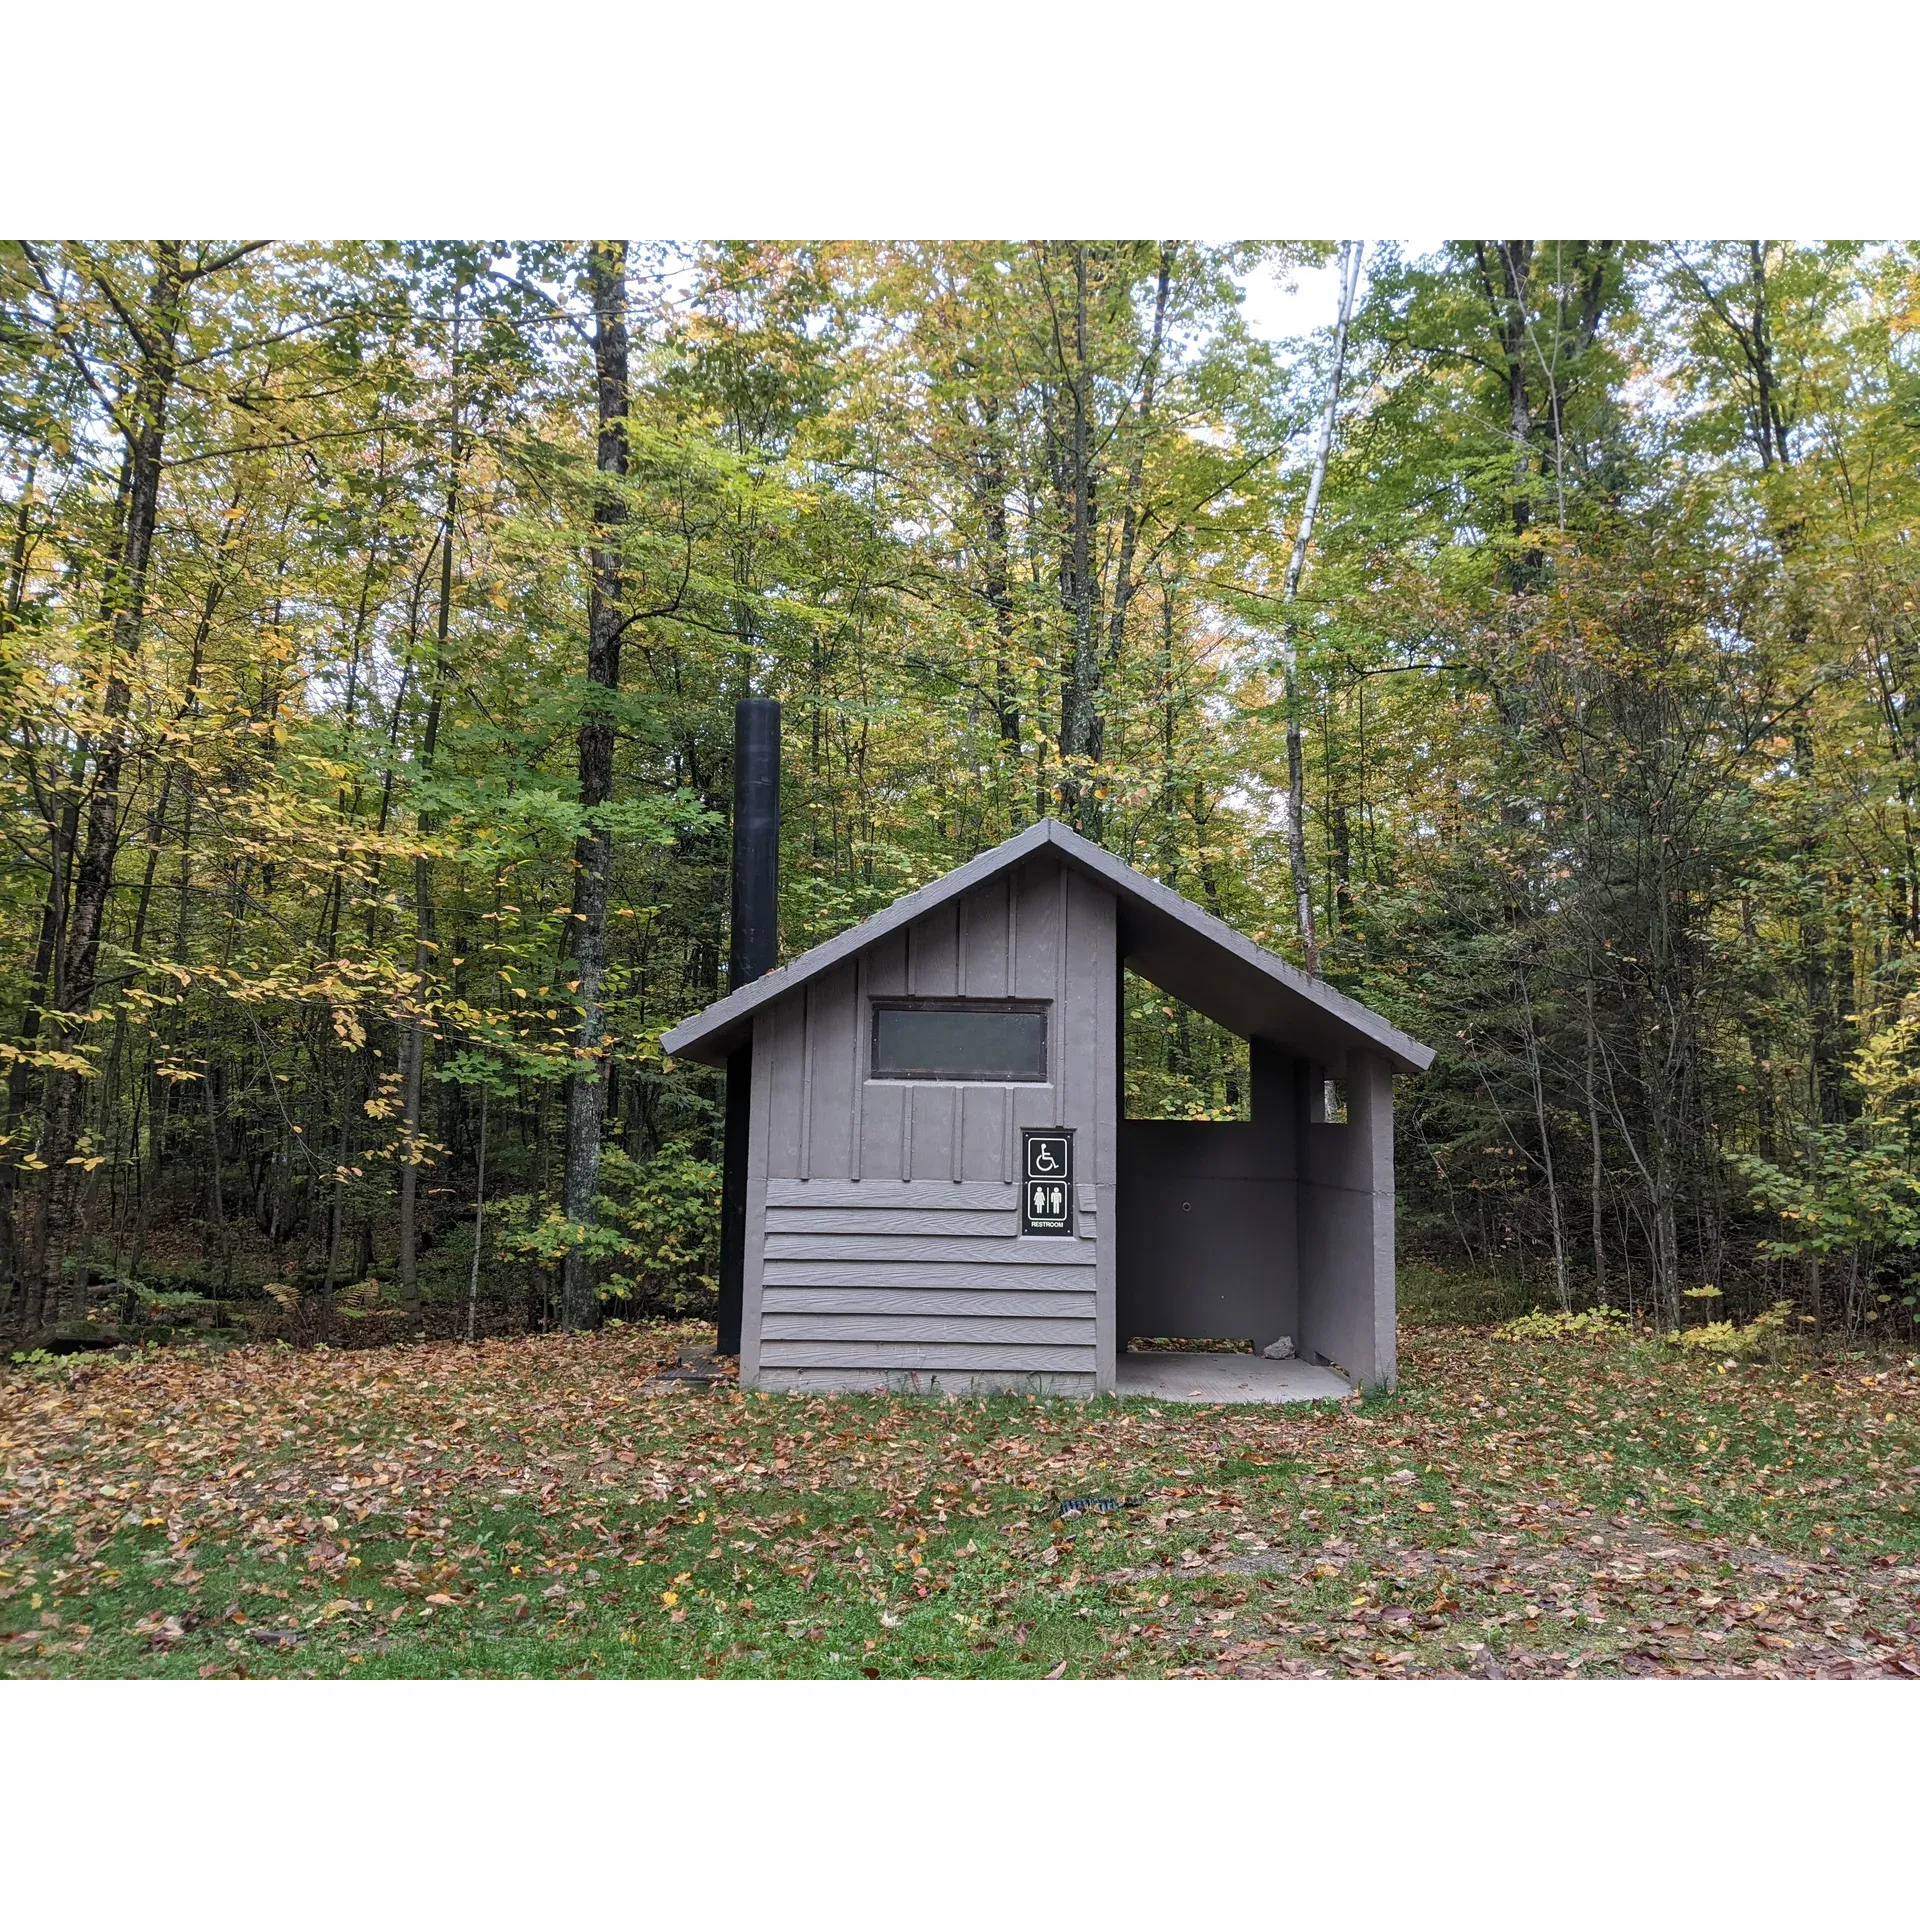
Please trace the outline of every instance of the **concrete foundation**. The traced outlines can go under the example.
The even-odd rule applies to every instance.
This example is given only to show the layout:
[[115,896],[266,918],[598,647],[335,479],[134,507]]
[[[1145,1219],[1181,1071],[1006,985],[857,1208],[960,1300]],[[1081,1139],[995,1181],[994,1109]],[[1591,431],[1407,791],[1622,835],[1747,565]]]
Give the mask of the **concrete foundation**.
[[1130,1353],[1119,1356],[1115,1391],[1120,1395],[1202,1404],[1273,1404],[1345,1398],[1356,1391],[1354,1384],[1332,1368],[1313,1365],[1300,1359],[1272,1360],[1256,1354],[1163,1352],[1146,1354]]

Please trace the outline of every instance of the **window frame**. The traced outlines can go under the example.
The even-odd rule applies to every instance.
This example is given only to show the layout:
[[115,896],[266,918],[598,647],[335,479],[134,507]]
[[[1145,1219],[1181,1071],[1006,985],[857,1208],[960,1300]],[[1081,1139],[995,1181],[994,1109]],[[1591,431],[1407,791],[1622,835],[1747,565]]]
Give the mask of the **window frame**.
[[[866,1080],[881,1085],[920,1084],[951,1084],[1017,1086],[1043,1086],[1051,1083],[1052,1001],[1001,997],[902,995],[873,995],[870,999]],[[961,1073],[920,1070],[882,1071],[877,1066],[882,1012],[957,1012],[1037,1014],[1041,1020],[1042,1064],[1038,1075],[991,1072]]]

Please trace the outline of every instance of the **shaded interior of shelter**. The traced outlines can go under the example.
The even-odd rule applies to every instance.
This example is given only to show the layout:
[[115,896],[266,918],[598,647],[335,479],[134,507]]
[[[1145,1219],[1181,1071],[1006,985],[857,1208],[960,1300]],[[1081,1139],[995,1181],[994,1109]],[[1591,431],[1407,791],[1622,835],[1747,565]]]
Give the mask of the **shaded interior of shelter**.
[[[1219,1017],[1236,1009],[1210,1000],[1204,980],[1183,979],[1187,994],[1153,978],[1125,946],[1122,932],[1121,1111],[1117,1127],[1116,1374],[1120,1392],[1156,1392],[1170,1398],[1292,1400],[1350,1391],[1319,1344],[1336,1289],[1371,1283],[1342,1257],[1327,1258],[1342,1230],[1351,1151],[1340,1080],[1285,1032],[1237,1030]],[[1165,1342],[1246,1343],[1251,1353],[1165,1351]],[[1284,1339],[1295,1343],[1295,1360],[1269,1359],[1264,1351]]]

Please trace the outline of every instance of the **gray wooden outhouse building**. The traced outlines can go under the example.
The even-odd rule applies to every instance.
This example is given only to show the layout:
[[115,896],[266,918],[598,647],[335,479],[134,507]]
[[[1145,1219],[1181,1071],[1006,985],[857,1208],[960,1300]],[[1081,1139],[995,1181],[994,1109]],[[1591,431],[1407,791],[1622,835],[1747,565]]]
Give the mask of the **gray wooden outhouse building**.
[[[742,1384],[763,1389],[1109,1391],[1130,1339],[1250,1340],[1257,1352],[1288,1337],[1303,1361],[1338,1367],[1357,1386],[1391,1385],[1395,1376],[1393,1074],[1425,1069],[1431,1050],[1060,824],[1048,819],[719,1001],[664,1036],[667,1054],[717,1066],[751,1047],[740,1353]],[[1122,969],[1128,969],[1249,1042],[1251,1098],[1247,1122],[1129,1120],[1122,1115]]]

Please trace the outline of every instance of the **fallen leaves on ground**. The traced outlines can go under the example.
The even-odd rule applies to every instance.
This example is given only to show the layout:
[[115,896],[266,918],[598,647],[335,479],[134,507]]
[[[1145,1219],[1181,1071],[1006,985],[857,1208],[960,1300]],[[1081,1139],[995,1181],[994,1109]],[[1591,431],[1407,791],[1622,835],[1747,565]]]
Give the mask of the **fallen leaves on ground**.
[[[934,1400],[646,1391],[696,1326],[340,1352],[253,1347],[213,1356],[167,1350],[0,1377],[0,1672],[19,1674],[513,1674],[1462,1676],[1617,1675],[1920,1676],[1920,1370],[1905,1356],[1730,1369],[1653,1345],[1497,1344],[1482,1330],[1408,1329],[1398,1394],[1340,1405],[1206,1408],[1135,1401]],[[1061,1513],[1083,1498],[1127,1504]]]

